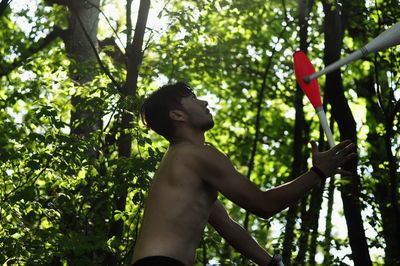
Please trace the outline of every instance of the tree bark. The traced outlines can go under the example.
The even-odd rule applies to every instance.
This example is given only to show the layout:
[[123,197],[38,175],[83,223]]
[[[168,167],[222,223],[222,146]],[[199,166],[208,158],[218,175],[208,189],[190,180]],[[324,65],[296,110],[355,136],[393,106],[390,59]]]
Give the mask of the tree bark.
[[[99,8],[100,0],[91,0],[89,1],[69,1],[67,5],[69,9],[68,22],[68,28],[65,35],[64,41],[67,54],[72,60],[70,68],[70,76],[78,85],[83,86],[92,80],[96,72],[93,68],[96,64],[96,52],[93,47],[97,48],[97,37],[99,17]],[[101,127],[101,119],[94,107],[88,105],[85,101],[84,96],[74,95],[71,100],[74,109],[71,113],[71,133],[76,134],[83,137],[87,137],[88,135]]]
[[320,185],[322,186],[318,188],[314,188],[311,198],[310,210],[311,212],[311,223],[310,230],[311,232],[309,248],[308,252],[309,254],[309,266],[316,265],[315,257],[317,250],[317,239],[319,234],[318,230],[319,226],[319,220],[321,207],[323,200],[324,183]]
[[[344,182],[340,189],[348,231],[349,240],[352,253],[352,258],[355,265],[365,266],[372,265],[370,257],[361,213],[360,199],[360,179],[357,173],[357,159],[343,166],[344,169],[352,172],[352,178],[342,177]],[[338,70],[326,76],[326,86],[325,90],[327,98],[332,107],[332,114],[337,122],[341,137],[341,140],[349,139],[356,143],[357,139],[356,125],[352,114],[345,97],[340,70]],[[339,5],[332,6],[329,1],[323,0],[323,7],[325,15],[324,27],[325,41],[324,64],[327,65],[340,59],[340,52],[342,47],[343,35],[343,27],[340,15]]]
[[400,221],[398,191],[399,183],[398,185],[397,161],[392,151],[392,139],[395,135],[393,130],[395,117],[399,111],[399,102],[398,100],[392,112],[386,115],[385,124],[385,133],[384,137],[386,156],[389,166],[389,186],[381,184],[377,184],[378,197],[383,196],[383,200],[379,201],[387,203],[381,207],[383,223],[386,225],[385,232],[386,230],[386,239],[389,241],[386,245],[386,253],[388,260],[386,261],[387,265],[400,265]]
[[[69,73],[69,78],[74,81],[78,89],[77,94],[71,97],[71,102],[72,106],[70,123],[71,131],[71,135],[75,135],[81,138],[85,139],[92,133],[101,128],[102,124],[101,119],[101,111],[94,106],[90,106],[87,101],[87,94],[86,87],[93,79],[98,72],[96,67],[97,63],[97,37],[99,17],[99,8],[100,0],[74,1],[49,0],[45,2],[49,5],[55,4],[64,5],[68,8],[68,28],[62,31],[62,38],[64,42],[66,53],[70,60]],[[88,251],[84,254],[80,254],[80,258],[76,254],[70,253],[68,259],[73,264],[78,260],[85,257],[96,260],[97,251],[93,250]],[[85,224],[73,225],[79,228],[73,228],[72,230],[78,230],[87,236],[93,233],[93,227],[86,220]],[[80,192],[83,190],[90,189],[93,179],[88,179],[86,185],[79,188]],[[76,219],[71,214],[63,215],[63,224],[70,224],[65,221]],[[87,152],[87,157],[97,156],[93,149]],[[52,37],[58,37],[60,33]],[[46,45],[45,41],[41,46]],[[71,230],[69,227],[64,230]],[[46,38],[51,38],[51,34]]]

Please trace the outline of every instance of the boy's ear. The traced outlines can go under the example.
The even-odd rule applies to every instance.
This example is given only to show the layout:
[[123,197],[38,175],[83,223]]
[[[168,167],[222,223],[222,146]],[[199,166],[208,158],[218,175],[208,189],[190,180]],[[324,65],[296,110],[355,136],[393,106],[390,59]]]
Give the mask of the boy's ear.
[[177,121],[185,121],[185,113],[183,111],[179,110],[171,110],[170,112],[169,110],[169,115],[172,120]]

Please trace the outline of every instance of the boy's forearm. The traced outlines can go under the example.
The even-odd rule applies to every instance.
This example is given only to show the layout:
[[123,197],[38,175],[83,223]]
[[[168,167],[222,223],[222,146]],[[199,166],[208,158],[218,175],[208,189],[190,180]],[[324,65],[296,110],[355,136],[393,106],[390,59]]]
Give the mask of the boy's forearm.
[[230,234],[224,236],[225,240],[233,247],[239,252],[247,258],[261,266],[267,265],[270,263],[272,256],[267,253],[249,234],[247,231],[238,224],[232,220]]
[[316,172],[312,171],[308,171],[295,179],[280,186],[276,187],[264,192],[264,198],[265,196],[264,204],[268,204],[270,208],[270,216],[271,216],[283,210],[306,195],[307,192],[315,186],[320,184],[321,179]]

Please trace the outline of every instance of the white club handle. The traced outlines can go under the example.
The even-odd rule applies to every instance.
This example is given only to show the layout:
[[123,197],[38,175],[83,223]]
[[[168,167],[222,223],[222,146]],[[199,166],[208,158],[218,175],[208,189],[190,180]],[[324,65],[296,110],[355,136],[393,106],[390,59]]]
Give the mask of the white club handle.
[[390,47],[395,46],[400,44],[400,21],[390,28],[380,34],[366,45],[360,49],[352,53],[346,57],[333,63],[329,65],[325,68],[318,72],[312,74],[303,78],[306,83],[308,83],[312,80],[336,70],[342,66],[359,59],[365,56],[370,53],[384,50]]
[[326,116],[322,106],[316,108],[316,111],[320,121],[322,127],[328,140],[329,145],[332,149],[335,145],[335,142],[330,128],[328,124]]

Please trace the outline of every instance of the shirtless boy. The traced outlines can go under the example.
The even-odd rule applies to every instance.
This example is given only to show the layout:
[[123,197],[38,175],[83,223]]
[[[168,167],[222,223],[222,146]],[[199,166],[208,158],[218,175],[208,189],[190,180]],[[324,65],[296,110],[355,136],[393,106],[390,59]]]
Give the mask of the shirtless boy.
[[246,257],[258,265],[278,265],[277,259],[271,257],[243,228],[230,218],[223,206],[217,199],[218,193],[222,193],[234,203],[260,217],[267,219],[286,208],[292,203],[300,199],[312,188],[319,185],[322,179],[336,173],[344,173],[338,167],[355,157],[355,145],[349,141],[345,141],[325,152],[319,152],[316,144],[312,142],[313,168],[292,181],[266,191],[262,191],[234,168],[229,159],[217,149],[205,144],[204,133],[214,126],[213,117],[207,108],[208,102],[198,99],[184,82],[164,86],[150,95],[143,104],[142,114],[147,125],[168,140],[170,145],[155,175],[146,203],[144,216],[140,232],[136,244],[132,261],[135,266],[147,265],[170,266],[189,266],[194,264],[196,251],[207,223],[211,225],[229,244]]

